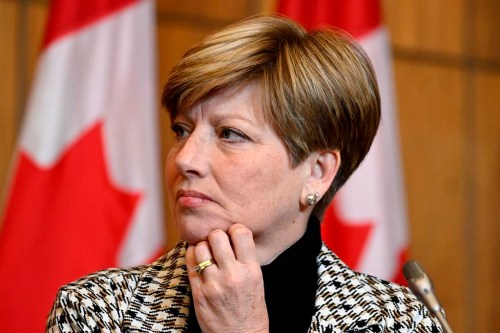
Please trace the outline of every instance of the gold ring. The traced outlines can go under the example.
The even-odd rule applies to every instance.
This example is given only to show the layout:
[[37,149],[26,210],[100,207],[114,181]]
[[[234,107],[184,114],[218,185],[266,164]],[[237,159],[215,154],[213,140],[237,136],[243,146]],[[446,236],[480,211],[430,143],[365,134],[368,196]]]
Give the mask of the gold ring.
[[204,269],[213,264],[215,264],[215,260],[211,259],[209,259],[200,263],[194,267],[194,271],[199,274],[201,274],[202,273]]

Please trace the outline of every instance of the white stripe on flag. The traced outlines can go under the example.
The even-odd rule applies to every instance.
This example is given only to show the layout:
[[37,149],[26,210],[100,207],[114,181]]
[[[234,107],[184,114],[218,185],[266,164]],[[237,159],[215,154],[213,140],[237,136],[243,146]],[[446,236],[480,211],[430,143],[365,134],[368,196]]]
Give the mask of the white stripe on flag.
[[162,182],[160,175],[158,124],[159,120],[156,91],[155,53],[156,45],[154,19],[154,1],[140,1],[85,28],[56,40],[40,55],[37,74],[34,82],[20,141],[21,147],[41,166],[50,167],[68,146],[84,131],[100,120],[104,125],[104,147],[112,182],[124,189],[141,190],[142,197],[119,256],[119,264],[127,266],[141,264],[159,251],[164,243],[163,220],[161,193]]
[[374,228],[360,259],[358,270],[386,279],[390,279],[397,275],[399,255],[408,245],[406,210],[406,202],[403,181],[397,122],[396,116],[391,55],[388,34],[385,28],[380,27],[358,40],[371,59],[377,75],[382,104],[382,118],[379,130],[369,153],[359,168],[351,177],[337,195],[340,213],[348,221],[373,221]]

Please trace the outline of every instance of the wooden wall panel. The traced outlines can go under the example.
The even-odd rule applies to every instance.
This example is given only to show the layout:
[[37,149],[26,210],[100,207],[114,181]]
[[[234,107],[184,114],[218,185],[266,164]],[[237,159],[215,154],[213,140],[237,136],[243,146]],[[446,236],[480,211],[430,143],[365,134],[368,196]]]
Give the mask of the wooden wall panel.
[[[411,243],[411,256],[420,262],[436,282],[438,294],[447,311],[451,322],[457,327],[464,327],[465,301],[463,291],[466,285],[464,260],[457,259],[457,254],[466,252],[464,241],[465,219],[464,206],[466,198],[464,172],[464,140],[463,133],[465,124],[461,106],[464,101],[462,94],[462,87],[465,77],[458,69],[401,61],[395,61],[396,84],[398,95],[398,110],[400,122],[401,143],[407,193]],[[456,332],[464,332],[458,328]]]
[[26,9],[25,24],[26,33],[25,40],[25,63],[24,63],[26,92],[28,94],[35,71],[43,37],[45,32],[45,28],[48,12],[48,6],[46,3],[33,1],[34,2],[29,3]]
[[475,56],[486,59],[500,61],[500,35],[498,29],[498,22],[500,15],[500,1],[496,0],[477,0],[473,2],[473,19],[472,17],[473,25],[472,30],[473,43],[471,52],[473,52]]
[[158,27],[158,53],[159,77],[161,89],[167,78],[169,71],[188,49],[198,43],[214,29],[186,26],[178,23],[170,24],[161,23]]
[[[17,34],[19,23],[19,4],[8,2],[0,2],[0,71],[1,75],[0,84],[0,181],[0,215],[3,210],[3,205],[6,194],[7,177],[9,172],[11,156],[14,148],[18,121],[17,95],[18,85],[17,69],[18,65],[18,51],[17,47],[18,43]],[[2,222],[0,219],[0,228]]]
[[464,1],[456,0],[443,0],[439,1],[431,0],[382,0],[385,22],[389,28],[393,45],[399,48],[404,48],[435,53],[444,53],[450,55],[458,55],[464,53],[463,40],[463,32],[466,28],[463,21],[464,11]]
[[473,286],[472,291],[474,298],[475,320],[477,332],[491,332],[494,327],[498,326],[498,318],[500,318],[500,301],[498,297],[500,293],[500,264],[499,241],[500,229],[499,225],[500,207],[499,189],[500,183],[500,71],[490,73],[477,73],[474,80],[475,92],[474,115],[475,121],[472,125],[474,130],[474,154],[470,157],[474,162],[475,209],[473,219],[475,226],[473,231],[475,248],[473,249],[474,261],[468,269],[473,276]]
[[7,183],[8,171],[10,167],[13,148],[16,142],[21,124],[26,100],[36,64],[36,60],[39,53],[39,47],[44,29],[47,11],[47,4],[42,1],[26,3],[22,5],[17,1],[0,1],[0,73],[2,73],[2,80],[0,80],[0,117],[2,129],[0,136],[0,188],[2,192],[0,206],[3,211]]
[[491,332],[499,315],[497,296],[500,286],[500,264],[498,245],[498,203],[500,138],[499,133],[500,102],[497,96],[500,89],[500,40],[495,22],[500,14],[500,3],[494,0],[462,1],[408,1],[384,0],[386,21],[389,28],[395,53],[398,98],[411,234],[412,254],[421,261],[434,279],[438,294],[447,310],[450,321],[456,332]]
[[223,0],[202,1],[196,0],[162,0],[157,2],[159,13],[168,13],[174,17],[181,17],[185,20],[193,20],[199,24],[202,24],[207,21],[212,20],[230,22],[242,17],[246,16],[257,8],[258,1],[238,0],[227,1]]

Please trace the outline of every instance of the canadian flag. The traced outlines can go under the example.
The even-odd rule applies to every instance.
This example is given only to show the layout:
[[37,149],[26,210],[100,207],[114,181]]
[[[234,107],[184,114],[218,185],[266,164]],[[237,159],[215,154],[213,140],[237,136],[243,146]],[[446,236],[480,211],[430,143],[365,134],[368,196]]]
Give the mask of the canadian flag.
[[154,1],[114,0],[52,0],[47,28],[13,163],[13,170],[0,237],[0,320],[3,332],[41,332],[59,287],[88,273],[108,267],[138,265],[149,261],[161,252],[164,240],[158,137],[158,110],[156,102],[155,11]]
[[341,28],[354,36],[370,57],[377,75],[382,104],[382,116],[381,125],[369,153],[359,168],[336,195],[331,205],[327,208],[322,226],[322,235],[326,244],[343,260],[354,269],[400,283],[405,283],[400,270],[407,254],[408,242],[406,203],[403,180],[395,106],[394,88],[392,78],[392,65],[388,32],[381,22],[380,5],[378,0],[281,0],[277,11],[299,22],[308,29],[329,26]]

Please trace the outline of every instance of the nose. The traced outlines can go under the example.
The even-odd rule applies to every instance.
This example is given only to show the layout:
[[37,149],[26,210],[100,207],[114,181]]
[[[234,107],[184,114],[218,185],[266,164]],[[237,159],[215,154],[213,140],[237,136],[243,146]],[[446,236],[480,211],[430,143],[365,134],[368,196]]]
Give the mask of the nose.
[[201,133],[195,130],[186,138],[180,144],[175,157],[175,164],[179,173],[187,177],[202,177],[206,175],[208,171],[208,149],[209,141],[201,135]]

